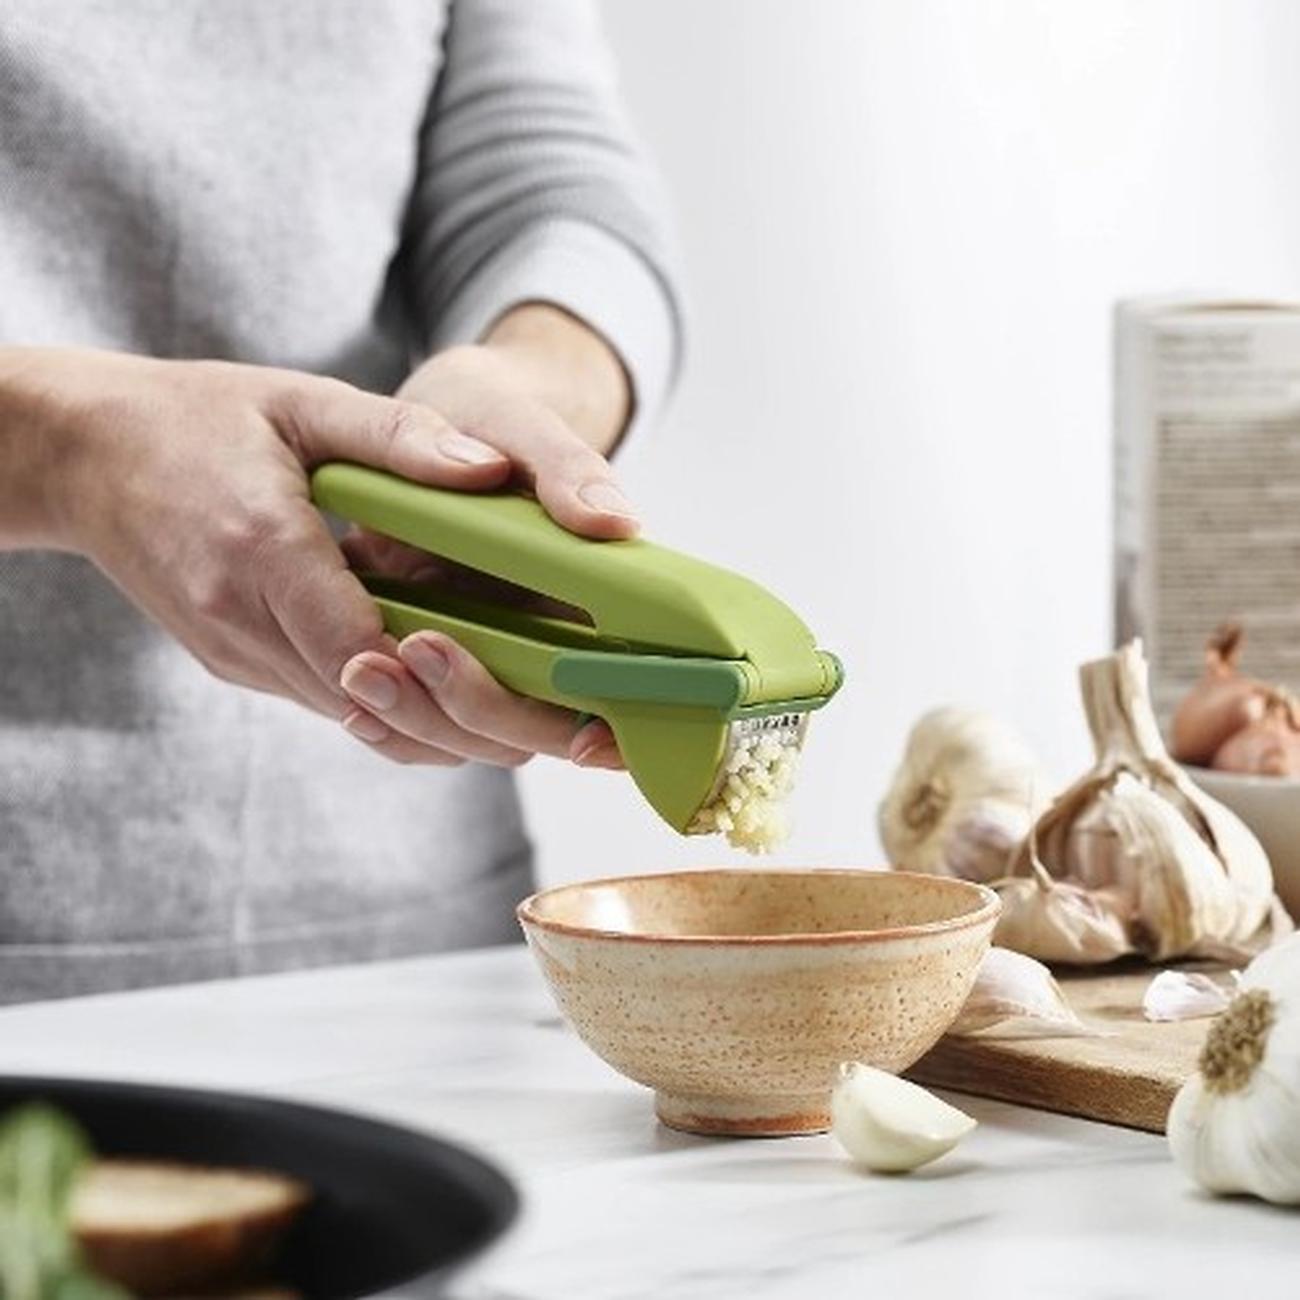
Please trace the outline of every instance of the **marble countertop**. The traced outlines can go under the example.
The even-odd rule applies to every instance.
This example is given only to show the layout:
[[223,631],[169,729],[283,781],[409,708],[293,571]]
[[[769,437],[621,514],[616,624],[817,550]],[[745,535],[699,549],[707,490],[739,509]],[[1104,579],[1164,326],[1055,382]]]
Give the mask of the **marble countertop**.
[[503,1164],[522,1185],[525,1213],[506,1241],[456,1282],[452,1294],[462,1300],[776,1300],[942,1297],[1053,1300],[1220,1295],[1295,1296],[1300,1215],[1246,1200],[1214,1201],[1189,1187],[1170,1163],[1163,1139],[989,1102],[955,1098],[981,1125],[957,1151],[915,1175],[890,1179],[856,1173],[829,1136],[750,1141],[700,1140],[656,1126],[648,1094],[605,1067],[564,1027],[522,947],[0,1010],[0,1073],[50,1073],[239,1088],[345,1107],[421,1127],[478,1147]]

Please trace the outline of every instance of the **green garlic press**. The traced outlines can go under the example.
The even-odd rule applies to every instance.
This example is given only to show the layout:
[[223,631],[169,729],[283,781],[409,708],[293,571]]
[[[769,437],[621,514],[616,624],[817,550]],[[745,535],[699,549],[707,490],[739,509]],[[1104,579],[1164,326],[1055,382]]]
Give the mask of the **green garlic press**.
[[784,743],[802,744],[809,713],[825,704],[842,683],[842,668],[833,654],[817,649],[810,630],[785,604],[745,577],[644,540],[596,541],[580,538],[555,523],[534,499],[511,493],[463,493],[420,485],[371,468],[336,461],[317,467],[310,482],[315,503],[336,516],[581,610],[591,625],[466,597],[434,585],[365,574],[359,575],[381,610],[387,631],[399,639],[422,629],[443,632],[472,652],[503,685],[518,693],[600,717],[610,725],[629,771],[648,803],[676,830],[687,834],[698,811],[710,804],[727,776],[727,762],[742,737],[769,731]]

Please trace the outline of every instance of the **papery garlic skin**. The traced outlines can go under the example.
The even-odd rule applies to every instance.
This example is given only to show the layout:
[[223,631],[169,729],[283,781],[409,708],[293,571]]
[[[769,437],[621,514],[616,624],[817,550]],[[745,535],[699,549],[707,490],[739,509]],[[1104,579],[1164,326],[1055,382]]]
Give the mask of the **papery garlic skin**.
[[902,760],[878,812],[879,834],[891,864],[899,869],[988,881],[1005,875],[1011,855],[1022,840],[1049,786],[1032,752],[1020,736],[997,719],[983,713],[950,707],[935,710],[922,717],[910,732]]
[[855,1162],[875,1172],[898,1173],[915,1170],[949,1151],[977,1125],[975,1120],[917,1085],[881,1070],[857,1063],[845,1063],[831,1099],[832,1132]]
[[1035,862],[1029,876],[999,883],[996,887],[1003,907],[994,932],[994,943],[1045,962],[1060,962],[1083,965],[1102,964],[1136,951],[1127,930],[1128,902],[1111,890],[1089,890],[1072,882],[1055,881]]
[[953,1037],[1016,1038],[1078,1037],[1092,1034],[1067,1002],[1063,991],[1047,967],[1037,960],[1003,947],[990,947],[982,960],[973,988],[956,1019],[946,1032]]
[[1294,935],[1256,957],[1242,975],[1239,990],[1226,1011],[1210,1026],[1198,1071],[1184,1085],[1175,1098],[1167,1123],[1168,1140],[1175,1162],[1195,1181],[1213,1193],[1248,1193],[1278,1204],[1300,1204],[1300,935]]
[[1202,936],[1232,934],[1237,918],[1238,897],[1218,855],[1168,799],[1128,773],[1121,773],[1110,787],[1099,792],[1097,805],[1108,817],[1119,841],[1112,884],[1132,899],[1136,946],[1153,961],[1161,961],[1190,952]]

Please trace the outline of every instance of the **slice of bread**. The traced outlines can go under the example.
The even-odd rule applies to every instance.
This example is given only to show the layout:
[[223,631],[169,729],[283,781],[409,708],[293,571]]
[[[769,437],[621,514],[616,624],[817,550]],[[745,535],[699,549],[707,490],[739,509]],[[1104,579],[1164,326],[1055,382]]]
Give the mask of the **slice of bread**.
[[176,1163],[112,1159],[95,1162],[78,1183],[70,1206],[72,1228],[91,1270],[141,1296],[158,1296],[214,1287],[255,1277],[270,1259],[282,1235],[310,1199],[310,1189],[301,1182],[276,1173],[254,1169],[214,1168]]

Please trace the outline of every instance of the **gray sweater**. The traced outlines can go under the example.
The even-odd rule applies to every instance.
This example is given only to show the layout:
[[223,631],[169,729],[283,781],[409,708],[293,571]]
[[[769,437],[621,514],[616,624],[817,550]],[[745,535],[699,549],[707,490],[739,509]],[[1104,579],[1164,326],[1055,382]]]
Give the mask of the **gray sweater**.
[[[616,108],[608,57],[584,0],[7,0],[0,4],[0,344],[90,345],[172,357],[214,357],[300,368],[390,391],[430,348],[475,338],[509,305],[536,298],[561,303],[613,342],[633,376],[638,424],[652,418],[674,370],[677,335],[655,192]],[[0,1002],[417,952],[512,938],[512,905],[530,884],[530,852],[511,779],[497,769],[403,769],[385,763],[333,725],[284,702],[220,684],[143,618],[90,564],[70,555],[0,553]]]

